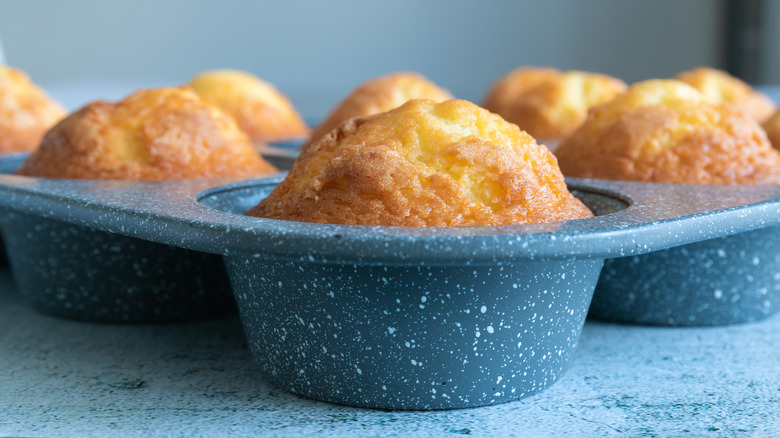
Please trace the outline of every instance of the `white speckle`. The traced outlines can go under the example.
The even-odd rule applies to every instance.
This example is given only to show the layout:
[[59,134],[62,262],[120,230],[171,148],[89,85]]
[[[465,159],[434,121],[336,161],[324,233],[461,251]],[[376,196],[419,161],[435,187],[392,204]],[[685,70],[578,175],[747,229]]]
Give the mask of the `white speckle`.
[[389,281],[384,277],[381,278],[382,282],[386,285],[389,284]]
[[382,389],[384,390],[388,390],[387,389],[386,385],[382,385]]
[[520,347],[522,346],[522,342],[518,342],[517,346]]
[[760,262],[759,258],[758,257],[754,257],[752,262],[753,262],[754,265],[758,265]]
[[475,335],[478,339],[481,335],[481,332],[480,331],[476,331]]
[[435,393],[437,392],[435,388],[432,388],[431,391],[433,394],[437,394]]
[[359,375],[362,375],[362,371],[361,369],[356,367],[356,370]]
[[396,331],[396,328],[392,327],[388,327],[388,331],[391,335],[392,334]]
[[492,326],[488,326],[486,329],[488,333],[492,334],[493,332],[494,334],[494,330]]
[[457,322],[455,322],[456,327],[461,327],[461,323]]
[[416,366],[417,365],[417,361],[414,359],[412,359],[411,362],[411,364]]
[[405,341],[405,346],[408,348],[410,348],[411,344],[407,341],[406,343]]
[[278,281],[278,286],[281,287],[282,287],[283,284],[282,281]]
[[421,302],[424,303],[427,301],[427,297],[425,296],[421,296]]
[[718,249],[717,251],[717,255],[722,258],[724,258],[726,257],[726,253],[725,250],[721,249]]
[[480,312],[484,314],[485,312],[486,314],[487,308],[487,307],[483,305],[480,309]]
[[714,297],[717,299],[721,299],[723,296],[723,292],[721,290],[717,289],[714,292]]
[[465,309],[465,313],[468,314],[470,314],[470,309]]
[[500,375],[497,379],[496,384],[498,384],[502,381],[503,377],[501,376]]

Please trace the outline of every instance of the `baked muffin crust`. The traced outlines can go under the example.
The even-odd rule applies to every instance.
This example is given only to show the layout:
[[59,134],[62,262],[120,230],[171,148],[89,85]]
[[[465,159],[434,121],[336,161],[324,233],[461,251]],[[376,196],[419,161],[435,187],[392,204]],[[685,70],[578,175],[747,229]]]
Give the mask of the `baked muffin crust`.
[[398,107],[410,100],[417,99],[428,99],[440,102],[454,98],[447,90],[441,88],[418,73],[406,72],[398,72],[367,81],[354,90],[341,102],[334,108],[328,116],[314,131],[308,144],[313,143],[336,128],[349,118],[364,116],[385,112]]
[[223,69],[200,73],[191,79],[188,84],[195,92],[216,105],[236,120],[238,124],[250,137],[253,141],[258,143],[306,138],[311,132],[289,99],[269,83],[247,72]]
[[682,82],[674,80],[651,80],[635,84],[624,94],[609,103],[593,108],[585,124],[561,144],[556,152],[562,172],[568,176],[656,182],[703,184],[780,184],[780,154],[770,146],[765,133],[753,118],[730,105],[713,103],[695,89]]
[[48,97],[45,92],[35,85],[23,71],[0,64],[0,153],[30,152],[37,147],[46,131],[66,114],[64,109],[57,103]]
[[760,123],[764,123],[772,114],[777,107],[770,98],[741,80],[723,71],[707,67],[699,67],[679,74],[674,78],[685,82],[697,89],[711,101],[718,103],[727,103],[735,106],[748,113]]
[[502,116],[539,139],[561,139],[567,137],[585,121],[588,111],[592,106],[606,102],[626,90],[627,86],[623,81],[606,75],[577,71],[564,72],[550,68],[521,67],[500,78],[493,86],[483,101],[483,107]]
[[430,100],[412,100],[394,110],[376,115],[350,119],[302,152],[286,179],[274,189],[270,195],[246,214],[254,216],[295,221],[363,225],[408,226],[499,225],[558,221],[592,216],[588,209],[568,191],[553,155],[526,133],[492,113],[466,101],[452,100],[437,104]]
[[254,150],[249,138],[237,125],[233,119],[186,87],[139,90],[117,103],[98,101],[91,103],[64,119],[46,134],[39,149],[28,158],[17,173],[23,175],[55,178],[88,179],[160,180],[203,178],[241,177],[273,172],[275,168],[263,160]]

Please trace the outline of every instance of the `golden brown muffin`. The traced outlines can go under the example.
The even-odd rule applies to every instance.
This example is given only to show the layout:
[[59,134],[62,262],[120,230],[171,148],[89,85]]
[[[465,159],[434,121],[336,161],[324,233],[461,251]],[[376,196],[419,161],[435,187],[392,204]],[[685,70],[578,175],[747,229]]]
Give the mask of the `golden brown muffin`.
[[774,115],[767,120],[763,127],[767,135],[770,142],[775,149],[780,149],[780,111],[776,111]]
[[745,111],[761,123],[765,122],[775,110],[776,106],[768,96],[754,89],[745,82],[722,71],[707,67],[700,67],[695,69],[680,73],[674,78],[687,83],[697,89],[713,102],[719,103],[723,102],[731,104]]
[[441,88],[418,73],[404,72],[399,72],[376,78],[363,83],[344,99],[314,131],[308,144],[312,144],[325,135],[336,128],[346,120],[353,117],[365,116],[385,112],[398,107],[410,100],[417,99],[428,99],[439,102],[454,98],[447,90]]
[[272,85],[247,72],[235,70],[216,70],[202,73],[191,79],[188,85],[200,95],[215,104],[235,119],[243,130],[247,132],[252,140],[258,143],[306,138],[310,134],[310,130],[288,98],[280,92]]
[[276,169],[258,156],[245,132],[241,130],[233,119],[186,87],[137,91],[118,103],[99,101],[91,103],[64,119],[46,134],[38,150],[29,157],[17,173],[23,175],[56,178],[87,179],[166,180],[202,178],[243,177],[272,172]]
[[412,100],[394,110],[376,115],[350,119],[305,150],[296,161],[287,177],[262,201],[246,214],[254,216],[295,221],[363,225],[406,226],[459,226],[515,224],[560,221],[593,216],[591,212],[568,191],[553,155],[518,127],[471,103],[459,99],[438,103],[430,100]]
[[705,96],[683,82],[672,80],[652,80],[635,84],[624,94],[610,102],[592,109],[585,124],[564,142],[556,152],[561,169],[566,176],[639,181],[700,184],[780,184],[780,154],[770,146],[765,133],[752,117],[730,105],[711,103]]
[[0,64],[0,153],[27,152],[34,150],[40,142],[45,132],[66,114],[63,108],[47,96],[44,91],[35,85],[23,71]]
[[589,108],[608,101],[626,90],[627,86],[623,81],[606,75],[575,71],[562,72],[551,68],[522,67],[513,71],[498,80],[488,93],[483,102],[483,107],[502,116],[539,139],[561,139],[567,137],[585,121]]

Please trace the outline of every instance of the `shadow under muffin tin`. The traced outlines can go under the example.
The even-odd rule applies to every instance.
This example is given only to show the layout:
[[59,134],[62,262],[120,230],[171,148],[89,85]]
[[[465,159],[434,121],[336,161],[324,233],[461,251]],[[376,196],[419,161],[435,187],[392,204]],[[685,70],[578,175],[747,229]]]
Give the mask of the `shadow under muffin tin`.
[[[776,312],[780,304],[777,233],[780,217],[780,188],[773,186],[695,186],[570,179],[569,186],[598,216],[560,223],[483,227],[419,228],[346,226],[290,222],[242,216],[280,181],[280,175],[249,181],[230,180],[153,182],[52,180],[0,174],[0,218],[19,292],[40,311],[82,319],[117,321],[155,321],[198,317],[229,310],[232,305],[219,258],[223,258],[252,353],[265,377],[292,392],[312,398],[355,406],[396,409],[441,409],[479,406],[523,398],[549,386],[566,371],[589,308],[592,316],[626,322],[668,325],[715,325],[758,320]],[[8,173],[21,163],[20,156],[0,160],[0,171]],[[150,260],[169,251],[175,254],[157,266]],[[278,168],[289,168],[291,159],[275,158]]]

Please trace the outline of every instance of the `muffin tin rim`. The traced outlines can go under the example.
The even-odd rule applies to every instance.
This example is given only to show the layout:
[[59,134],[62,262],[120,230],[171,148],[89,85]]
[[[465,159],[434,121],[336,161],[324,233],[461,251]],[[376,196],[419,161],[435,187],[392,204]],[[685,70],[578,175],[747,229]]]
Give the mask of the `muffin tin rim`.
[[[213,209],[200,201],[216,193],[277,184],[284,172],[250,180],[226,179],[152,182],[118,181],[57,180],[0,174],[0,205],[7,209],[29,213],[152,241],[222,255],[240,254],[287,259],[306,259],[329,263],[383,264],[458,264],[507,263],[525,260],[555,260],[575,258],[607,258],[634,255],[780,224],[780,186],[703,186],[630,182],[572,178],[566,180],[574,188],[620,198],[629,203],[628,208],[606,215],[564,222],[483,227],[379,227],[305,223],[248,217]],[[686,197],[693,198],[668,211],[664,210],[670,195],[676,202]],[[742,200],[745,195],[753,196],[752,202]]]

